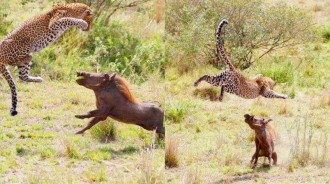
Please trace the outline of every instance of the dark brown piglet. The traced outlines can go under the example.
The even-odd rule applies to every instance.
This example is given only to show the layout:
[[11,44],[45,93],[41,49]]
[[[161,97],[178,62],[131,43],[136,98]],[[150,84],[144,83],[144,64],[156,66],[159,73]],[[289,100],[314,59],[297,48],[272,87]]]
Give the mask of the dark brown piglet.
[[251,168],[255,168],[257,164],[258,158],[259,157],[263,156],[268,158],[269,162],[269,166],[271,166],[271,159],[273,159],[273,164],[276,165],[277,163],[277,154],[274,149],[274,141],[276,137],[276,134],[272,126],[268,123],[273,120],[271,119],[266,120],[262,118],[256,118],[252,115],[246,114],[243,116],[245,117],[245,121],[250,127],[252,129],[255,131],[255,140],[256,150],[253,156],[252,155],[251,165],[254,160],[254,162]]

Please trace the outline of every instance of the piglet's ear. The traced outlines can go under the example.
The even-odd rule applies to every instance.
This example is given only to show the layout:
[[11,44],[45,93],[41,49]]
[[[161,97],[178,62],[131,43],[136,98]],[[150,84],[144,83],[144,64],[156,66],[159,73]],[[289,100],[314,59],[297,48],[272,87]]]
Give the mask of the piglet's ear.
[[249,116],[249,114],[245,114],[244,117],[244,118],[248,118]]
[[263,122],[266,124],[268,123],[273,120],[271,119],[269,119]]
[[105,81],[109,81],[110,77],[109,74],[105,73],[107,74],[104,74],[104,77]]
[[116,73],[115,73],[111,76],[110,81],[113,81],[115,79],[116,75]]

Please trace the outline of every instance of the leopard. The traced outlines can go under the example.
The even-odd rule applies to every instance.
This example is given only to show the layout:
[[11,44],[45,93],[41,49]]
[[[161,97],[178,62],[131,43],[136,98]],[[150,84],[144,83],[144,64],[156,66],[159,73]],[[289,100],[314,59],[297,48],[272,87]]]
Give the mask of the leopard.
[[232,63],[230,59],[225,50],[224,45],[221,39],[221,31],[224,25],[228,24],[228,19],[223,19],[219,24],[217,28],[216,35],[216,51],[218,59],[222,60],[225,66],[225,71],[224,71],[217,75],[213,76],[206,74],[202,76],[193,83],[196,88],[200,82],[205,81],[210,84],[217,87],[221,87],[219,98],[219,102],[223,100],[224,92],[230,93],[246,99],[252,99],[262,96],[266,98],[276,98],[287,99],[288,97],[287,95],[278,93],[272,90],[277,83],[272,79],[261,74],[256,75],[252,80],[244,76],[241,71],[237,69]]
[[17,94],[16,85],[11,74],[7,68],[7,64],[14,67],[18,67],[19,79],[26,82],[34,82],[38,83],[43,82],[43,78],[36,76],[30,76],[30,69],[32,65],[32,54],[40,51],[57,40],[65,31],[72,27],[77,27],[83,31],[87,31],[90,30],[93,18],[92,9],[87,5],[80,3],[57,3],[59,4],[54,4],[50,10],[40,15],[34,17],[26,21],[6,35],[0,42],[0,72],[8,83],[11,91],[12,101],[10,113],[13,117],[18,114],[17,109]]

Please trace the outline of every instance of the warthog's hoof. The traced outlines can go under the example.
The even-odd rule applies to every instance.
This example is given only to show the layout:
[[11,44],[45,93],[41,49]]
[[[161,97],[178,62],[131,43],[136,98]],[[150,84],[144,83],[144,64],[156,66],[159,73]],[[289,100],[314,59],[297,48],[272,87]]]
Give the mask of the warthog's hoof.
[[75,115],[75,117],[79,119],[83,119],[86,118],[85,115]]
[[193,86],[196,87],[198,86],[199,82],[197,81],[195,82],[194,82]]
[[82,130],[75,133],[77,135],[81,134],[79,135],[81,135],[85,132],[83,131]]

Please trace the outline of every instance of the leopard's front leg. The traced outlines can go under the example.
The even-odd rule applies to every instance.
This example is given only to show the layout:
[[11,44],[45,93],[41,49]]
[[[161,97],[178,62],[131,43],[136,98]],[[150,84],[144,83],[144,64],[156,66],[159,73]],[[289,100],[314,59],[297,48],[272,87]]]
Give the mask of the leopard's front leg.
[[12,77],[10,73],[6,67],[5,65],[0,65],[0,70],[2,74],[7,81],[10,87],[12,96],[12,106],[10,112],[12,116],[18,115],[17,114],[16,108],[17,106],[17,93],[15,84]]
[[49,29],[56,32],[56,31],[60,31],[63,32],[70,28],[70,27],[75,26],[76,26],[83,30],[87,30],[88,26],[88,23],[85,21],[81,19],[74,18],[68,17],[65,17],[61,18],[57,19],[59,20],[52,21],[50,22]]
[[276,93],[276,92],[265,87],[262,87],[260,94],[266,98],[278,98],[287,99],[288,97],[287,95],[283,94]]

